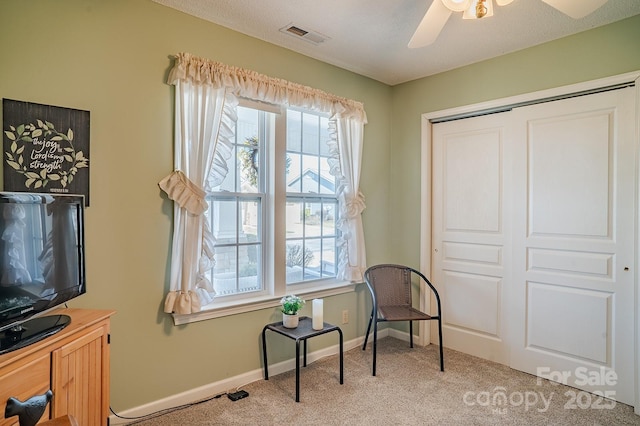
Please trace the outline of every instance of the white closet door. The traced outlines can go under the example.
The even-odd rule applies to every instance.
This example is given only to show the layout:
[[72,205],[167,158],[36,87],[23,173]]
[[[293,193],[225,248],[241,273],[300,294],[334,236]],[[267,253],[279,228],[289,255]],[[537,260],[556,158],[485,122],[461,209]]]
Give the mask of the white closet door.
[[438,290],[442,301],[444,346],[480,357],[507,364],[509,357],[505,339],[506,323],[504,315],[505,287],[505,269],[510,263],[509,235],[511,214],[505,201],[505,191],[510,192],[510,155],[504,132],[504,114],[492,115],[437,124],[433,126],[433,170],[432,281]]
[[634,208],[635,204],[634,89],[628,88],[512,110],[510,118],[514,136],[514,188],[513,277],[509,316],[513,326],[510,366],[519,370],[560,381],[580,389],[603,393],[627,404],[634,404],[634,235]]

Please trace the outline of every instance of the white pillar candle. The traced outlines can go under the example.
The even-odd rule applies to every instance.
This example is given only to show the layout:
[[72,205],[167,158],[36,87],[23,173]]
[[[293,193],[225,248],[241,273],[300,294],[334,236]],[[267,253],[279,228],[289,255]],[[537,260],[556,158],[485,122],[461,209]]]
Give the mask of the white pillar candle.
[[312,304],[312,328],[315,330],[319,330],[323,329],[323,299],[313,299]]

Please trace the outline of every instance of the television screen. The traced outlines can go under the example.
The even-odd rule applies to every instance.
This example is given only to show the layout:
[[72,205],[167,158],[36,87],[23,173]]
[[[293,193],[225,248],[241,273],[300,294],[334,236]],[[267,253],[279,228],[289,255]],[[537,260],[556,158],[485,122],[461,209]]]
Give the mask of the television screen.
[[[0,331],[11,328],[18,330],[20,323],[62,304],[71,299],[85,293],[84,230],[84,199],[82,195],[61,195],[0,192]],[[12,340],[16,336],[8,338],[5,330],[0,338]]]

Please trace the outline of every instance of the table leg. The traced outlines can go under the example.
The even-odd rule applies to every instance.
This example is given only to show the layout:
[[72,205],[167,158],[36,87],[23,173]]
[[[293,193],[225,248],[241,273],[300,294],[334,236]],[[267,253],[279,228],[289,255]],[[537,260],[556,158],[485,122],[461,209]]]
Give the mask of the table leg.
[[303,366],[306,367],[307,365],[307,339],[304,339],[304,361]]
[[[266,332],[268,329],[295,340],[296,342],[296,363],[295,390],[296,394],[295,401],[300,403],[300,365],[301,361],[300,346],[300,341],[304,341],[304,352],[303,357],[304,367],[307,367],[307,351],[308,353],[307,341],[309,337],[313,337],[319,334],[310,333],[306,335],[296,336],[278,327],[278,322],[264,327],[261,334],[262,343],[264,376],[265,381],[269,379],[268,368],[268,361],[266,337]],[[342,330],[338,327],[333,326],[325,327],[320,334],[328,333],[336,330],[339,334],[340,378],[340,384],[344,384],[344,339]],[[376,329],[374,325],[374,337]],[[374,338],[374,349],[375,351],[375,340]],[[375,356],[374,358],[374,369],[375,367]]]
[[262,333],[262,341],[263,355],[264,375],[264,379],[268,381],[268,366],[267,357],[266,342],[265,335],[267,328],[268,327],[264,327]]
[[343,354],[343,335],[342,331],[339,327],[337,330],[339,333],[340,345],[339,343],[340,361],[340,384],[343,384],[344,369]]
[[[299,399],[300,387],[300,352],[300,342],[297,338],[296,341],[296,397],[295,401],[299,403],[300,397]],[[306,344],[306,339],[305,342]]]

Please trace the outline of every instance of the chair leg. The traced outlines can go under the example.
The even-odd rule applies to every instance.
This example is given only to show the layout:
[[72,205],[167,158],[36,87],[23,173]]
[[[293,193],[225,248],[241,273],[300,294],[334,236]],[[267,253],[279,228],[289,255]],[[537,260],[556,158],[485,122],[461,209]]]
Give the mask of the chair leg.
[[374,319],[373,330],[374,328],[373,335],[373,345],[372,343],[373,349],[373,360],[372,375],[376,377],[376,364],[377,344],[377,326],[378,322]]
[[370,317],[370,318],[365,336],[364,343],[362,349],[363,351],[364,349],[365,351],[368,340],[369,334],[371,329],[371,325],[373,320],[373,311]]
[[439,316],[438,320],[439,338],[439,342],[440,362],[440,369],[443,373],[444,371],[444,366],[443,349],[442,330],[441,319]]

